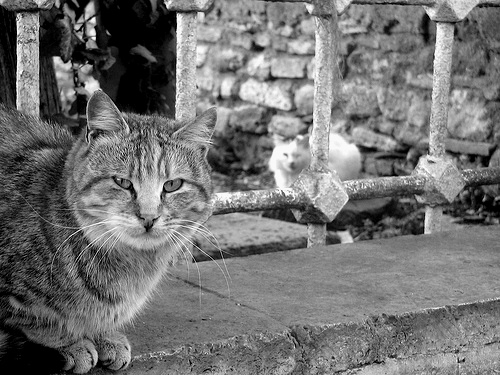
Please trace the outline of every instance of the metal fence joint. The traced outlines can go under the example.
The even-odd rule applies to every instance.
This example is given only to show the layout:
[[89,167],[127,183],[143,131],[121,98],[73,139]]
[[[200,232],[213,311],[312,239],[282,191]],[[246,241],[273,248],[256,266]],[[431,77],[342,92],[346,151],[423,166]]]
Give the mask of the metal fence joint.
[[311,15],[316,16],[320,16],[331,15],[338,12],[335,5],[336,0],[310,0],[309,4],[305,4],[306,8]]
[[331,222],[345,205],[349,199],[348,195],[341,181],[336,173],[326,169],[322,171],[314,170],[307,168],[301,172],[301,173],[296,181],[292,184],[292,188],[300,193],[301,196],[305,196],[305,210],[291,209],[297,221],[301,223],[326,223]]
[[180,12],[204,12],[208,10],[213,6],[214,0],[165,0],[165,5],[169,11]]
[[426,176],[425,191],[424,195],[416,195],[417,201],[432,207],[444,204],[452,203],[455,198],[466,185],[465,181],[461,173],[452,161],[446,159],[441,157],[436,157],[427,155],[420,159],[412,175]]
[[424,8],[431,20],[438,22],[457,22],[463,20],[470,12],[474,8],[482,1],[479,0],[436,0],[435,4],[431,6],[424,6]]

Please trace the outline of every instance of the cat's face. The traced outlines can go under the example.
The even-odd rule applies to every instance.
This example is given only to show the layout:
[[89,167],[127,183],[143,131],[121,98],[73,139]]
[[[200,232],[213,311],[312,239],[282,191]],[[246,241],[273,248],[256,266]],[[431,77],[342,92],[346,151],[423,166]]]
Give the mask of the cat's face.
[[[181,128],[176,122],[159,117],[132,115],[121,116],[115,107],[109,114],[98,108],[94,114],[89,113],[89,125],[94,120],[94,128],[90,127],[86,141],[82,141],[75,162],[71,191],[71,199],[76,216],[88,239],[103,247],[112,247],[120,243],[139,249],[155,249],[174,244],[185,243],[211,213],[211,202],[212,188],[206,155],[207,147],[215,121],[215,113],[208,111],[197,119]],[[107,129],[112,121],[109,117],[112,113],[118,117],[111,130]]]
[[298,173],[308,166],[310,159],[310,153],[308,148],[303,138],[295,138],[294,140],[288,143],[280,143],[276,145],[273,151],[275,154],[276,159],[283,169],[291,173]]

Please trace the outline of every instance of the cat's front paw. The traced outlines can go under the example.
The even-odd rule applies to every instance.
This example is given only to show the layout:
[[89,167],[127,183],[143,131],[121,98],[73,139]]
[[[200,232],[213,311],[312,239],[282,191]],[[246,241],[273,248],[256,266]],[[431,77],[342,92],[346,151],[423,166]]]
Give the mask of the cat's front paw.
[[73,373],[80,374],[86,373],[92,369],[97,364],[98,354],[94,345],[89,339],[83,339],[69,346],[58,349],[60,353],[66,360],[63,370],[68,371],[72,371]]
[[98,354],[98,358],[102,365],[112,370],[121,370],[126,368],[131,363],[131,347],[125,335],[118,332],[109,332],[95,339],[95,341]]

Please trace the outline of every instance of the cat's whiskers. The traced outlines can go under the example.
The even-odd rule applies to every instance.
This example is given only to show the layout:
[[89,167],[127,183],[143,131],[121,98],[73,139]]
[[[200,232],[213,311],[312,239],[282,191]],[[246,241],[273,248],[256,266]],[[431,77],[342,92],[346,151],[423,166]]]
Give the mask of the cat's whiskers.
[[[110,239],[114,237],[120,229],[117,227],[113,227],[113,228],[105,232],[104,234],[106,234],[110,233],[110,235],[103,241],[101,243],[97,250],[96,250],[94,255],[91,259],[89,263],[88,273],[88,277],[92,273],[93,263],[99,253]],[[97,263],[96,267],[94,268],[98,269],[98,265],[100,262],[104,257],[104,255]]]
[[102,221],[84,226],[75,231],[64,240],[58,247],[54,253],[51,263],[50,268],[50,274],[52,278],[52,275],[53,265],[56,258],[59,252],[67,241],[80,232],[84,231],[85,230],[91,229],[97,226],[106,224],[109,221],[105,220],[104,220]]
[[225,280],[228,292],[228,298],[230,298],[230,287],[229,283],[230,277],[228,278],[229,274],[225,262],[223,263],[225,267],[226,272],[224,272],[224,270],[214,258],[209,254],[203,250],[196,244],[195,244],[193,240],[185,235],[179,231],[175,231],[175,233],[183,238],[187,243],[191,245],[195,248],[197,249],[215,263],[223,275]]
[[98,235],[98,236],[88,243],[86,247],[80,251],[78,255],[76,257],[74,262],[73,263],[74,267],[76,267],[86,251],[108,234],[116,229],[116,227],[114,227],[110,229]]
[[[202,224],[186,219],[181,219],[176,222],[185,222],[190,225],[182,224],[177,224],[184,227],[192,230],[194,234],[200,234],[214,247],[218,250],[221,256],[221,259],[224,266],[225,272],[225,276],[226,274],[230,281],[231,277],[225,261],[224,255],[225,251],[223,251],[218,240],[208,228]],[[196,246],[202,253],[208,257],[213,261],[215,261],[215,259],[203,250]]]
[[[94,255],[91,260],[88,275],[93,272],[92,269],[93,268],[98,272],[100,263],[105,259],[109,252],[112,251],[120,239],[123,233],[118,227],[115,227],[115,232],[111,233],[111,235],[104,241],[103,242]],[[99,258],[98,258],[97,262],[94,267],[93,266],[94,261],[97,256],[101,250],[109,240],[111,240],[114,236],[115,238],[111,244],[104,249],[104,254]]]
[[[189,278],[190,269],[189,266],[190,260],[186,254],[186,250],[185,252],[183,248],[180,248],[179,247],[176,241],[175,243],[175,239],[172,238],[173,236],[171,232],[167,232],[165,237],[169,245],[173,248],[179,248],[182,255],[183,256],[187,266],[188,278]],[[195,260],[192,253],[190,251],[189,253],[191,260],[191,262],[195,262]]]
[[[188,252],[195,265],[197,269],[198,276],[199,294],[199,302],[201,306],[202,292],[202,287],[201,274],[198,263],[196,261],[194,256],[192,252],[188,247],[182,240],[182,238],[179,238],[178,235],[179,233],[176,231],[172,231],[168,233],[168,236],[172,238],[173,242],[176,244],[180,251],[184,254],[185,258],[187,258],[184,252]],[[189,267],[188,265],[188,277],[189,275]],[[189,265],[189,262],[187,264]]]
[[209,243],[219,251],[221,255],[221,259],[224,259],[224,253],[228,253],[226,251],[222,250],[220,244],[218,240],[208,228],[204,225],[200,223],[191,220],[185,219],[180,219],[177,221],[181,222],[185,222],[192,225],[194,232],[197,233],[201,234]]

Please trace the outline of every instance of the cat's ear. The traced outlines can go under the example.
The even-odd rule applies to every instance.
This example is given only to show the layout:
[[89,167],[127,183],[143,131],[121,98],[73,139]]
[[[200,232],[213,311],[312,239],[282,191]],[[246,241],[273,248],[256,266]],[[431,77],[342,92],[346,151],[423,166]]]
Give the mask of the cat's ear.
[[100,134],[104,133],[117,132],[129,133],[129,128],[122,114],[110,98],[101,90],[96,90],[88,101],[87,108],[87,127],[86,140],[89,142]]
[[296,138],[297,144],[307,148],[309,147],[309,134],[305,135],[297,135]]
[[287,144],[287,143],[284,137],[282,136],[277,134],[273,134],[272,136],[272,140],[275,147]]
[[186,140],[190,142],[198,144],[201,147],[207,152],[210,145],[212,144],[211,139],[217,120],[217,111],[215,107],[212,107],[193,120],[189,121],[178,130],[172,134],[172,138],[182,140]]

